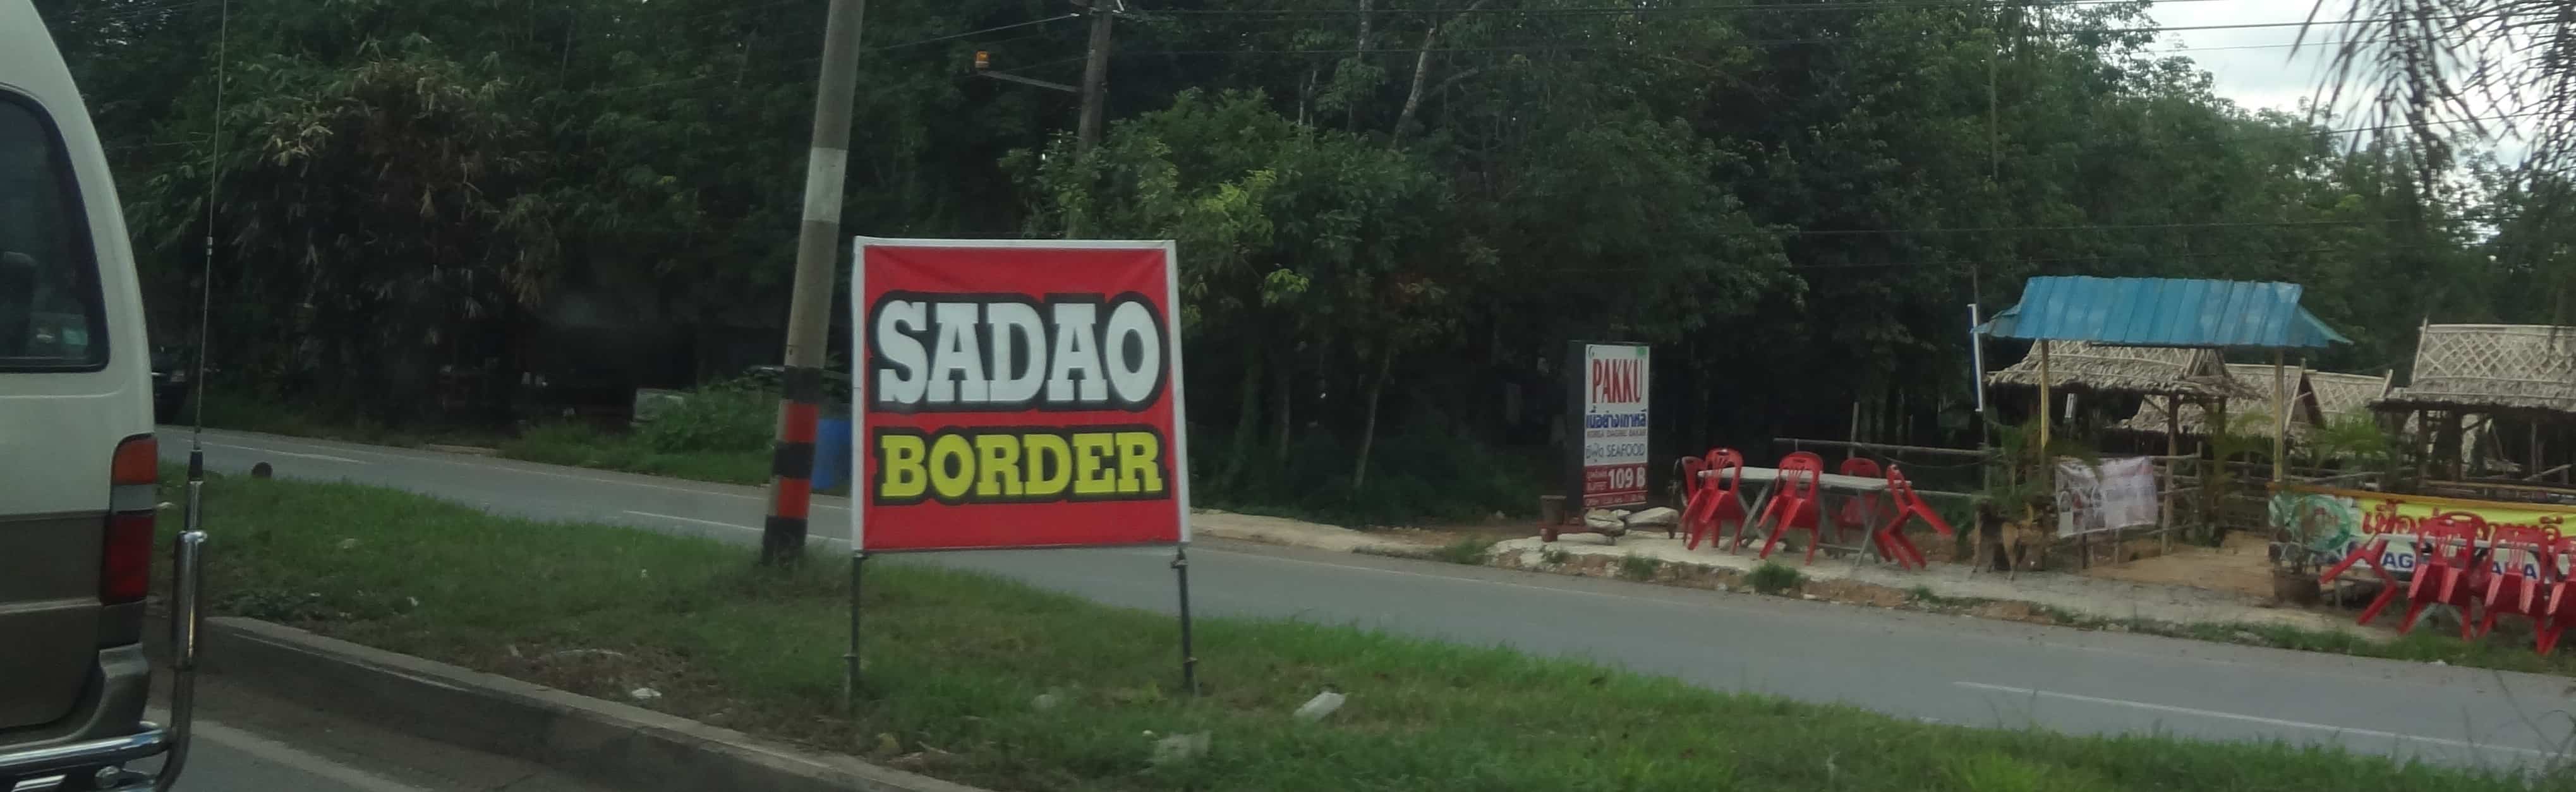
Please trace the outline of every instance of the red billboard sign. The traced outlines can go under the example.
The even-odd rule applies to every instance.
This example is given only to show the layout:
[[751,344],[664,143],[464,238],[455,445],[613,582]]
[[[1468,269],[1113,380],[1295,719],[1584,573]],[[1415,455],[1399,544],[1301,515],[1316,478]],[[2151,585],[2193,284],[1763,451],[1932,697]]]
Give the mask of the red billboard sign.
[[1188,498],[1174,256],[1170,242],[874,239],[859,238],[853,296],[856,367],[854,451],[862,475],[854,479],[854,545],[869,552],[1142,544],[1186,542]]

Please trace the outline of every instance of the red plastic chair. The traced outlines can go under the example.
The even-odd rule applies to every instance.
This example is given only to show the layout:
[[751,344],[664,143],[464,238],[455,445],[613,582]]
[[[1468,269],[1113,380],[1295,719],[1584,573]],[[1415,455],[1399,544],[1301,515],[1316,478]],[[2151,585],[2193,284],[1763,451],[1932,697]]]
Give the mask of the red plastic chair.
[[2535,527],[2498,525],[2494,527],[2486,553],[2487,567],[2486,584],[2483,588],[2484,612],[2476,632],[2482,636],[2491,632],[2498,618],[2505,614],[2532,619],[2536,632],[2544,615],[2543,587],[2560,577],[2552,551],[2561,540],[2556,530]]
[[1919,548],[1904,536],[1903,530],[1909,519],[1919,518],[1931,526],[1942,536],[1953,536],[1954,530],[1922,498],[1898,466],[1891,465],[1885,470],[1889,498],[1896,508],[1895,516],[1889,522],[1873,531],[1871,538],[1883,557],[1893,559],[1902,567],[1928,568],[1928,561]]
[[2423,609],[2436,603],[2458,608],[2461,619],[2461,632],[2463,640],[2475,637],[2475,612],[2484,578],[2476,544],[2484,528],[2483,520],[2472,514],[2452,513],[2437,515],[2425,521],[2417,530],[2416,555],[2417,561],[2407,594],[2411,603],[2399,628],[2401,634],[2409,632]]
[[2543,655],[2550,653],[2568,626],[2576,623],[2576,605],[2571,605],[2571,595],[2576,595],[2576,588],[2571,588],[2570,574],[2576,571],[2576,537],[2562,537],[2554,541],[2541,559],[2545,574],[2553,575],[2553,580],[2544,587],[2544,594],[2536,624],[2536,650]]
[[2321,586],[2332,586],[2339,576],[2358,563],[2366,562],[2383,583],[2380,591],[2361,612],[2357,624],[2367,625],[2399,596],[2401,588],[2396,577],[2386,569],[2381,560],[2387,552],[2389,540],[2384,534],[2356,543],[2351,551],[2339,562],[2325,571],[2319,578]]
[[1706,460],[1695,456],[1685,456],[1677,460],[1675,475],[1684,495],[1681,515],[1668,530],[1668,539],[1673,537],[1675,530],[1687,530],[1689,523],[1689,514],[1697,507],[1703,485],[1700,473],[1708,468]]
[[[1834,531],[1837,543],[1843,541],[1845,529],[1852,529],[1864,537],[1870,536],[1881,523],[1883,516],[1893,511],[1886,506],[1886,495],[1878,493],[1857,493],[1843,499],[1834,516]],[[1843,461],[1835,471],[1840,475],[1868,478],[1877,478],[1884,474],[1875,460],[1854,456]]]
[[[1719,448],[1710,451],[1700,467],[1709,473],[1700,483],[1681,521],[1687,530],[1686,549],[1694,549],[1704,537],[1714,543],[1725,542],[1725,523],[1732,521],[1737,527],[1739,543],[1747,515],[1741,495],[1742,471],[1744,467],[1742,455],[1733,449]],[[1699,474],[1693,474],[1692,479],[1700,479]]]
[[1772,525],[1772,530],[1757,557],[1765,559],[1791,528],[1802,529],[1811,533],[1805,564],[1811,562],[1821,540],[1820,478],[1824,470],[1822,458],[1811,452],[1795,452],[1783,457],[1778,466],[1779,477],[1774,486],[1774,493],[1757,522]]

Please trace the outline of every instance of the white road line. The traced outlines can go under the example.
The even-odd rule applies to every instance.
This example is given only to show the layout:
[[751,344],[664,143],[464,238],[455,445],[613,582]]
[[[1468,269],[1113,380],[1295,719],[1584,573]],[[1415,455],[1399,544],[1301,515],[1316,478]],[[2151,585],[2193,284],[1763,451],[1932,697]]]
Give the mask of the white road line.
[[2046,691],[2033,688],[1997,685],[1955,680],[1953,685],[1968,688],[2057,699],[2283,727],[2329,732],[2334,734],[2419,742],[2475,750],[2509,751],[2541,757],[2551,756],[2550,752],[2512,746],[2481,744],[2441,738],[2248,715],[2176,706]]
[[424,792],[419,788],[404,784],[312,754],[287,744],[219,723],[199,718],[191,724],[197,737],[268,762],[331,781],[362,792]]
[[208,442],[206,446],[276,454],[286,456],[336,462],[350,464],[372,464],[365,461],[343,457],[320,454],[303,453],[271,449],[264,449],[247,446]]
[[1671,605],[1683,607],[1702,607],[1701,603],[1669,600],[1566,588],[1560,588],[1470,577],[1395,570],[1372,566],[1336,563],[1220,549],[1193,545],[1194,549],[1266,561],[1324,567],[1343,570],[1362,571],[1396,576],[1426,578],[1457,583],[1494,585],[1545,592],[1570,594],[1611,599]]
[[[505,471],[603,484],[665,490],[757,501],[759,497],[715,490],[585,476],[538,469],[539,462],[528,465],[498,465],[468,461],[486,458],[430,452],[403,454],[380,452],[353,451],[400,461],[437,463],[486,471]],[[361,461],[337,457],[280,450],[276,448],[211,442],[205,445],[284,455],[365,464]],[[262,437],[261,441],[273,445],[296,445],[308,448],[329,448],[307,443],[297,443]]]
[[763,528],[732,523],[633,510],[625,510],[625,514],[647,517],[685,522],[747,531],[760,532]]

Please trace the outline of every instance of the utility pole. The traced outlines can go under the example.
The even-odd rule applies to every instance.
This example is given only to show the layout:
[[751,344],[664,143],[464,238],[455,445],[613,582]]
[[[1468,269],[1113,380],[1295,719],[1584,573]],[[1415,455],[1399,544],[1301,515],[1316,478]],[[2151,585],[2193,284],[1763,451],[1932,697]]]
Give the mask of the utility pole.
[[761,562],[765,565],[791,564],[800,560],[807,536],[812,487],[811,477],[822,396],[822,367],[825,357],[839,236],[839,228],[864,0],[832,0],[827,13],[823,57],[815,103],[800,234],[784,353],[781,412],[773,455],[769,513],[764,523]]
[[1105,86],[1111,37],[1112,12],[1101,4],[1119,0],[1089,0],[1090,23],[1087,59],[1081,87],[1082,101],[1077,134],[1077,155],[1087,155],[1097,143],[1101,134]]

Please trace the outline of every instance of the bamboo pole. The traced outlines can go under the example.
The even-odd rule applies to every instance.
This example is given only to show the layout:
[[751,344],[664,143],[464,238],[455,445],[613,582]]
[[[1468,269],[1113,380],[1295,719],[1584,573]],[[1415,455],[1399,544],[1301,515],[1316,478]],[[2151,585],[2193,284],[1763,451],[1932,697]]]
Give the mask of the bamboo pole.
[[[2164,480],[2160,489],[2164,490],[2161,500],[2159,520],[2163,525],[2161,548],[2163,552],[2170,553],[2172,532],[2176,522],[2173,517],[2174,503],[2173,491],[2175,462],[2169,460],[2163,464]],[[2179,456],[2179,412],[2182,400],[2180,394],[2169,394],[2167,400],[2167,457]]]
[[2275,433],[2272,458],[2272,480],[2276,485],[2283,481],[2288,421],[2286,383],[2283,352],[2277,348],[2273,352],[2273,370],[2274,378],[2273,405]]
[[2039,399],[2040,403],[2039,417],[2040,421],[2037,455],[2041,464],[2043,480],[2054,480],[2049,469],[2048,450],[2052,421],[2051,412],[2054,406],[2051,391],[2052,376],[2050,372],[2050,341],[2042,339],[2038,343],[2040,362]]

